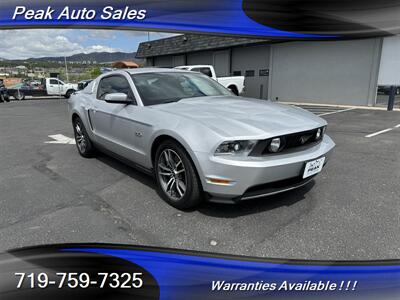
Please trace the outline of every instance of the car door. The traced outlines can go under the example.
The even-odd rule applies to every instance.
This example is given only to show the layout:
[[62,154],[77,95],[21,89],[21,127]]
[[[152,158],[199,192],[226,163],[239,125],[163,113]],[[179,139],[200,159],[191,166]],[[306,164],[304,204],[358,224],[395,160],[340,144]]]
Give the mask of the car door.
[[61,95],[65,95],[67,88],[66,84],[63,81],[59,80],[58,81],[58,87],[61,94]]
[[50,95],[61,95],[63,94],[62,89],[62,84],[59,80],[51,78],[50,80],[49,78],[49,83],[47,87],[47,94]]
[[[144,153],[141,149],[140,133],[140,128],[141,124],[137,122],[136,118],[140,113],[140,107],[137,106],[136,101],[129,82],[125,76],[121,74],[114,74],[102,78],[99,82],[96,95],[96,101],[94,101],[93,108],[89,111],[93,132],[96,137],[96,141],[109,150],[121,156],[136,162],[140,162],[143,158]],[[123,93],[127,94],[129,100],[134,102],[131,104],[108,103],[104,100],[106,95],[110,93]]]

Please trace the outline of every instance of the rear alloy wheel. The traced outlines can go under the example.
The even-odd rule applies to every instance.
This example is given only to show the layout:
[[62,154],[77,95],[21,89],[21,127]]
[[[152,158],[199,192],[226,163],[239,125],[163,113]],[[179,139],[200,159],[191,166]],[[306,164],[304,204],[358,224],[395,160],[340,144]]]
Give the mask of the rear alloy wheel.
[[14,98],[19,101],[24,100],[25,96],[24,93],[19,90],[17,90],[13,95]]
[[199,204],[202,200],[201,185],[194,166],[187,153],[181,146],[173,141],[168,140],[161,144],[156,153],[155,168],[157,183],[161,194],[164,200],[173,206],[179,209],[184,209],[191,208]]
[[73,123],[75,140],[78,151],[80,155],[86,158],[92,157],[94,153],[94,148],[92,143],[80,118],[76,117]]

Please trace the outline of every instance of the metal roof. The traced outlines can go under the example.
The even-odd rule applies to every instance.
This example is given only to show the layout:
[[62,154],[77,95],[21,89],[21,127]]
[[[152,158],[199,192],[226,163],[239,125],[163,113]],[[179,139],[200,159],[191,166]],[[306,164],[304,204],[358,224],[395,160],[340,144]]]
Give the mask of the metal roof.
[[113,62],[112,66],[116,68],[138,68],[139,66],[138,64],[132,61],[128,61],[122,60],[121,61],[117,61]]
[[269,40],[265,40],[254,38],[234,37],[198,34],[185,34],[147,42],[143,42],[139,45],[136,56],[138,58],[142,58],[166,55],[175,54],[180,54],[190,52],[223,48],[242,45],[261,43],[267,42]]

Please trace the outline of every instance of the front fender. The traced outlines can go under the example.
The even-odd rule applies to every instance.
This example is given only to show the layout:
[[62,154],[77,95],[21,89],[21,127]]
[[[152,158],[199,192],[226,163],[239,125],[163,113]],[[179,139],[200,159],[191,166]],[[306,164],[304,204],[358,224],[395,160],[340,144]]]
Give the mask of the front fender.
[[[198,151],[195,149],[200,147],[193,147],[194,140],[197,140],[196,144],[202,140],[207,138],[196,136],[186,135],[186,136],[173,130],[167,129],[163,129],[156,132],[153,136],[150,142],[149,148],[150,153],[153,144],[156,139],[161,136],[168,136],[176,140],[182,145],[189,155],[191,159],[194,164],[199,175],[204,175],[203,169],[195,152],[209,153],[212,148],[210,146],[210,150],[206,150],[205,146],[201,147],[201,151]],[[152,161],[150,166],[154,167]],[[200,176],[201,179],[205,176]],[[186,133],[187,134],[187,130]]]
[[93,140],[95,139],[94,134],[93,134],[91,125],[88,119],[88,106],[85,99],[77,98],[77,95],[73,95],[69,100],[68,98],[68,104],[69,114],[71,123],[72,125],[73,116],[76,115],[81,119],[90,138]]

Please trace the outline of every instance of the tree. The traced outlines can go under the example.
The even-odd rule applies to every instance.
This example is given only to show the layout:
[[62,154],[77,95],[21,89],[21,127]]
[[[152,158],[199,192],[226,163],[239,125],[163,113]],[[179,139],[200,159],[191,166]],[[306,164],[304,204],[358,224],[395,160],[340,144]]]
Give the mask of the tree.
[[93,69],[92,70],[90,73],[91,77],[94,78],[95,78],[102,74],[100,68],[101,67],[97,67]]

